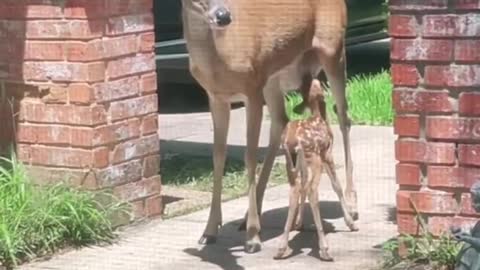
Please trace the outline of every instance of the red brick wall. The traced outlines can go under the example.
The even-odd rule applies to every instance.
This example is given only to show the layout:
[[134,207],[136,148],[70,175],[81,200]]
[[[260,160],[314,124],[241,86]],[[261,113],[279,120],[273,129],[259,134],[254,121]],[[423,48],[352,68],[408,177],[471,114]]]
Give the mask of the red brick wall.
[[157,104],[155,63],[153,47],[154,41],[152,0],[66,0],[64,8],[49,1],[31,0],[1,0],[0,5],[0,89],[4,94],[0,101],[1,122],[7,127],[1,130],[1,146],[5,147],[16,141],[18,157],[28,165],[29,170],[35,181],[42,183],[67,179],[73,184],[94,189],[112,189],[116,195],[134,203],[136,217],[155,215],[161,212],[159,164],[159,141],[157,131]]
[[393,95],[396,117],[394,127],[395,132],[398,136],[395,152],[398,163],[396,170],[396,176],[399,189],[397,196],[398,232],[416,234],[418,228],[411,203],[412,200],[421,213],[425,214],[430,229],[437,234],[446,229],[453,223],[457,225],[470,224],[478,217],[470,207],[468,189],[476,179],[480,179],[480,0],[425,0],[419,1],[391,0],[389,31],[392,38],[391,47],[392,75],[395,88]]

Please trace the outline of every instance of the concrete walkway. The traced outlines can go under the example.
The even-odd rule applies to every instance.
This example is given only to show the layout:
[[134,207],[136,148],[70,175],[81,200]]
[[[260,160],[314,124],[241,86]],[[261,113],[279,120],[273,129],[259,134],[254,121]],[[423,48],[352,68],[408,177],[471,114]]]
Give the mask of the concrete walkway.
[[[208,217],[208,209],[167,220],[154,220],[148,223],[131,227],[122,232],[120,242],[112,246],[86,248],[56,256],[47,261],[30,263],[20,268],[25,270],[42,269],[116,270],[219,269],[231,270],[252,269],[307,269],[313,266],[331,270],[374,269],[380,257],[380,245],[396,234],[396,227],[393,222],[394,218],[395,194],[396,186],[394,176],[394,137],[392,128],[353,127],[351,133],[355,180],[357,185],[360,216],[358,223],[360,231],[355,233],[349,232],[345,224],[336,198],[325,175],[320,188],[320,201],[321,213],[331,232],[327,236],[335,263],[320,262],[316,256],[317,241],[309,208],[307,208],[305,224],[308,228],[302,232],[292,232],[290,245],[294,250],[294,255],[287,260],[277,261],[272,259],[276,251],[279,236],[284,225],[288,202],[288,185],[284,184],[267,190],[264,205],[263,226],[262,230],[263,250],[255,254],[246,254],[243,250],[244,232],[238,232],[237,227],[247,208],[247,198],[243,197],[223,204],[224,226],[221,231],[217,244],[209,246],[199,246],[196,241],[202,233]],[[212,139],[210,118],[207,113],[184,116],[161,116],[160,123],[162,138],[162,152],[187,150],[209,154]],[[243,118],[244,114],[243,108],[233,111],[229,142],[235,150],[243,150],[245,129]],[[338,127],[334,127],[336,137],[334,154],[337,164],[342,165],[338,172],[339,176],[344,180],[343,155],[343,148]],[[266,146],[268,134],[268,120],[262,129],[261,145]]]

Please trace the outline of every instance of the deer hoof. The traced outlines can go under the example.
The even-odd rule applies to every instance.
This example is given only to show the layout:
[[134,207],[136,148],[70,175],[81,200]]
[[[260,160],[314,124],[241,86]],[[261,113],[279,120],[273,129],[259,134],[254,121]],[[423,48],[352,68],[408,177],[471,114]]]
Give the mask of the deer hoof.
[[208,245],[216,243],[217,237],[215,236],[206,235],[202,235],[202,236],[198,241],[199,244],[204,245]]
[[330,256],[327,250],[320,250],[319,252],[319,256],[321,261],[332,262],[334,261],[333,257]]
[[274,257],[275,260],[285,259],[289,257],[292,253],[293,252],[291,248],[287,246],[288,247],[279,248],[276,255]]
[[245,245],[245,252],[250,254],[259,252],[261,249],[261,244],[257,242],[252,241],[248,241]]

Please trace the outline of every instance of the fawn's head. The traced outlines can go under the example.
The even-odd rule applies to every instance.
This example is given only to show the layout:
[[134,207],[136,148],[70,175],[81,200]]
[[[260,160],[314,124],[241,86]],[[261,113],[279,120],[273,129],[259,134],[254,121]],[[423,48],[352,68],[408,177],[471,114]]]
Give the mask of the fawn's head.
[[229,0],[183,0],[183,4],[184,8],[188,8],[192,9],[201,14],[202,14],[212,27],[217,28],[222,28],[228,26],[232,21],[232,17],[231,12],[229,6]]
[[319,80],[315,79],[311,81],[311,84],[309,90],[305,98],[306,98],[306,102],[311,111],[313,115],[321,116],[324,119],[326,119],[326,111],[325,92]]

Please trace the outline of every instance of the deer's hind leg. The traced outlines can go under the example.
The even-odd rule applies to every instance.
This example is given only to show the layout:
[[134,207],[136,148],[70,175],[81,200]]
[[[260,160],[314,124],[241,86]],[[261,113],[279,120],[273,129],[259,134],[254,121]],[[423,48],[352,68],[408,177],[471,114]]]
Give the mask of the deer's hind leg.
[[354,219],[358,219],[357,193],[353,179],[353,165],[350,141],[350,135],[351,121],[348,115],[348,106],[346,96],[346,65],[345,42],[344,40],[345,30],[341,23],[337,22],[337,26],[333,21],[331,25],[321,25],[317,26],[318,31],[316,33],[312,43],[313,50],[315,50],[328,79],[335,102],[335,111],[338,117],[339,125],[341,130],[344,147],[346,178],[345,194],[347,203],[348,210]]

